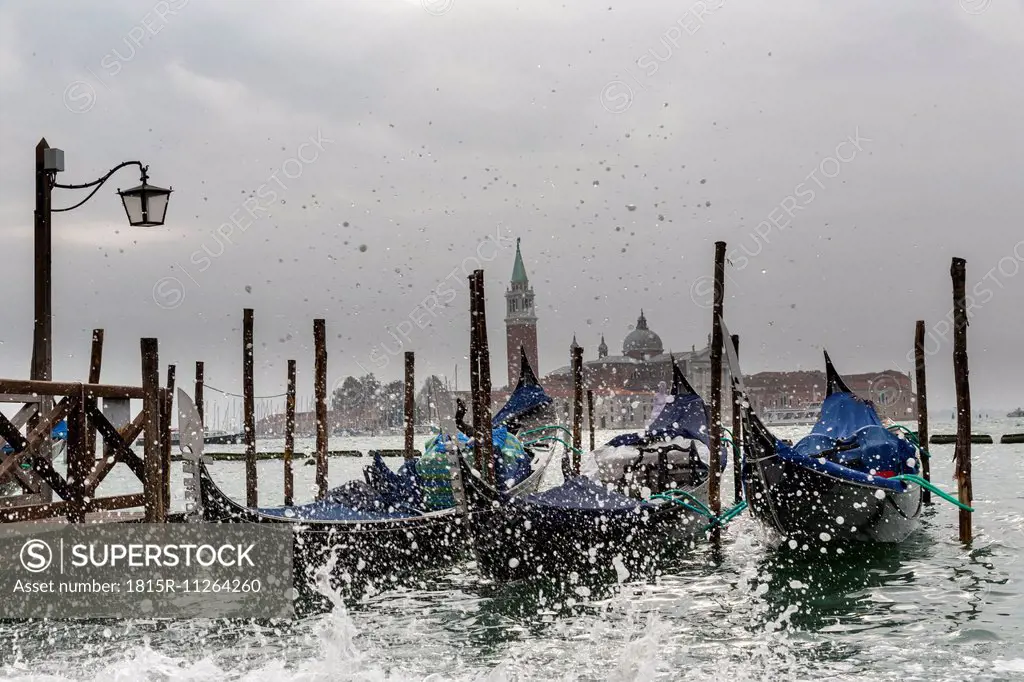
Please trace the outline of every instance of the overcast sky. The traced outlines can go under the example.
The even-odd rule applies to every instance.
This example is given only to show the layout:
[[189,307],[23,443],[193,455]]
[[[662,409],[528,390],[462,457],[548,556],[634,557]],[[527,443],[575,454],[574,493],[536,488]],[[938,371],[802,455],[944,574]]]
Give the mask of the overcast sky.
[[[602,332],[615,353],[642,308],[668,349],[702,346],[710,327],[709,284],[715,240],[730,243],[726,308],[730,329],[741,336],[744,371],[820,368],[824,345],[844,372],[908,369],[916,318],[929,324],[929,388],[938,406],[953,404],[951,336],[941,322],[951,310],[950,258],[964,256],[975,300],[969,345],[974,405],[1010,408],[1024,402],[1024,230],[1022,224],[1024,5],[1018,0],[811,2],[543,2],[368,0],[341,2],[32,2],[0,3],[0,229],[4,246],[4,318],[0,333],[0,376],[28,377],[32,331],[33,148],[41,136],[67,153],[63,183],[86,183],[126,158],[150,163],[150,182],[174,188],[165,228],[129,229],[115,190],[138,184],[137,172],[123,169],[83,208],[54,216],[54,377],[81,381],[87,372],[90,329],[106,328],[104,381],[139,383],[139,336],[159,336],[162,363],[178,363],[180,381],[191,382],[193,361],[203,359],[210,384],[241,390],[241,309],[256,309],[256,393],[283,391],[286,359],[298,359],[302,391],[311,386],[313,317],[327,318],[331,384],[363,368],[389,380],[402,372],[396,350],[416,350],[419,372],[467,375],[468,303],[462,268],[485,267],[494,385],[504,383],[504,290],[511,272],[515,238],[519,236],[538,303],[541,371],[566,364],[573,332],[592,358]],[[56,190],[54,207],[75,203],[80,194]]]

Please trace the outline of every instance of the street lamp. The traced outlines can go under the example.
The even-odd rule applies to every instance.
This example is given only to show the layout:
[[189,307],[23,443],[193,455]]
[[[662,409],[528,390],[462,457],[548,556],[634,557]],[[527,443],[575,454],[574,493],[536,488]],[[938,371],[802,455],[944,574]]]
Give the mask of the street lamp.
[[[138,161],[122,162],[97,180],[82,184],[61,184],[56,182],[56,174],[64,171],[64,151],[50,147],[44,137],[36,147],[34,232],[35,238],[35,317],[31,374],[33,380],[49,381],[52,377],[52,293],[51,286],[52,246],[51,233],[52,213],[70,211],[81,206],[91,199],[105,182],[122,167],[137,166],[141,174],[141,185],[124,191],[118,190],[130,225],[143,227],[158,226],[164,223],[169,196],[172,190],[148,185],[147,167]],[[65,208],[53,209],[51,205],[52,188],[69,189],[94,188],[82,201]]]
[[163,225],[171,189],[165,189],[148,184],[147,167],[142,167],[141,185],[124,191],[118,190],[131,226],[147,227]]

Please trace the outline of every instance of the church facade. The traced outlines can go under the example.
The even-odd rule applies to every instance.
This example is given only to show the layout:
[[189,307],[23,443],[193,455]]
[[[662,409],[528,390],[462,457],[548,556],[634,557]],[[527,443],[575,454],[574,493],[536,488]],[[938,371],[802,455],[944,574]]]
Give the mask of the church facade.
[[[695,389],[707,400],[710,396],[710,339],[704,348],[698,349],[693,345],[689,351],[667,352],[661,337],[649,325],[645,313],[641,310],[635,326],[623,338],[621,355],[611,355],[603,334],[595,351],[588,353],[585,347],[583,371],[584,388],[593,392],[595,400],[595,427],[612,429],[642,427],[652,411],[654,395],[663,381],[666,388],[671,386],[673,357]],[[518,382],[520,345],[524,348],[530,362],[546,391],[565,415],[571,411],[572,379],[570,368],[566,365],[544,375],[538,363],[537,319],[534,292],[529,283],[518,242],[511,280],[505,294],[508,385],[510,390]],[[728,395],[729,379],[727,369],[723,373],[723,393]],[[574,336],[570,348],[579,344]]]
[[[643,427],[651,412],[655,394],[660,388],[670,389],[672,381],[672,364],[673,358],[696,391],[709,401],[711,384],[710,345],[699,349],[691,345],[690,351],[672,352],[666,351],[660,335],[651,328],[642,309],[635,325],[623,338],[621,354],[611,355],[605,337],[601,336],[595,355],[590,356],[584,347],[583,380],[585,389],[593,392],[595,400],[595,428],[617,429]],[[567,413],[571,410],[572,382],[571,369],[567,364],[546,375],[541,381],[547,391]],[[730,380],[727,368],[723,366],[723,395],[728,395]],[[570,349],[579,344],[574,336]]]

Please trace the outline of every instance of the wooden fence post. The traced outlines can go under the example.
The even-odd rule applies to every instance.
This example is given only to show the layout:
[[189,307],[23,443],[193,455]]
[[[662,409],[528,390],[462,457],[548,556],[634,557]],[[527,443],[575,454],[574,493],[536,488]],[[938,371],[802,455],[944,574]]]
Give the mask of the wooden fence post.
[[314,319],[314,333],[315,359],[314,376],[316,427],[316,481],[318,490],[317,499],[321,500],[326,497],[328,482],[328,462],[327,458],[328,444],[327,401],[327,360],[325,319]]
[[89,450],[89,440],[88,436],[89,422],[86,413],[86,406],[89,399],[83,385],[79,385],[75,394],[69,396],[70,408],[67,418],[68,434],[66,446],[67,470],[69,496],[67,520],[72,523],[81,523],[85,521],[86,496],[88,492],[87,479],[92,470],[95,459],[93,451]]
[[[102,352],[104,337],[104,329],[94,329],[92,332],[90,362],[88,376],[88,383],[97,385],[100,381],[102,361]],[[92,420],[86,415],[86,433],[87,443],[86,448],[95,458],[96,450],[96,432],[92,425]],[[86,397],[94,408],[97,404],[97,399]]]
[[[925,338],[925,320],[917,320],[915,331],[916,399],[918,418],[918,441],[922,452],[921,459],[922,478],[930,482],[930,463],[929,458],[925,453],[928,447],[928,419],[925,354],[924,342]],[[922,500],[924,504],[931,504],[931,491],[925,488],[922,492]]]
[[294,447],[295,416],[296,408],[296,360],[288,360],[287,367],[287,385],[286,402],[284,444],[284,505],[294,505],[294,488],[292,462]]
[[[968,322],[965,299],[966,260],[954,257],[951,266],[951,274],[953,285],[954,340],[954,371],[957,406],[957,439],[954,456],[955,474],[957,479],[958,497],[961,503],[969,506],[973,498],[971,462],[971,406],[967,346],[967,332]],[[959,536],[962,543],[972,542],[972,513],[960,508],[959,515]]]
[[164,509],[169,511],[171,495],[170,466],[172,450],[171,425],[173,412],[176,365],[170,364],[167,369],[166,389],[163,395],[161,428],[162,434],[162,468]]
[[405,371],[404,378],[404,448],[406,460],[413,459],[415,455],[414,448],[415,395],[415,380],[414,376],[415,360],[414,352],[408,351],[404,353],[404,367]]
[[144,423],[144,492],[145,522],[150,523],[159,523],[165,521],[165,510],[163,506],[162,460],[161,437],[161,407],[159,373],[158,339],[154,338],[142,338],[140,343],[142,360],[142,376]]

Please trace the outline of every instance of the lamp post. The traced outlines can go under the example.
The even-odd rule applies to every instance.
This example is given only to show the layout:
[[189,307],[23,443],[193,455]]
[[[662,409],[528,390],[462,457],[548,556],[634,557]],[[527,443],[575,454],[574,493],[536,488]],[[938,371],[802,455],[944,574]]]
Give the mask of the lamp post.
[[[52,282],[51,277],[52,255],[51,229],[52,213],[70,211],[86,203],[113,174],[124,167],[137,166],[141,172],[141,185],[124,191],[118,190],[130,225],[142,227],[163,225],[171,189],[165,189],[148,184],[147,166],[138,161],[122,162],[97,180],[82,184],[61,184],[56,182],[56,173],[64,171],[64,154],[62,150],[50,147],[44,137],[36,147],[34,232],[35,244],[34,278],[35,282],[35,315],[31,375],[31,379],[47,381],[52,380]],[[51,203],[52,188],[71,189],[94,188],[81,202],[65,208],[53,209]]]

